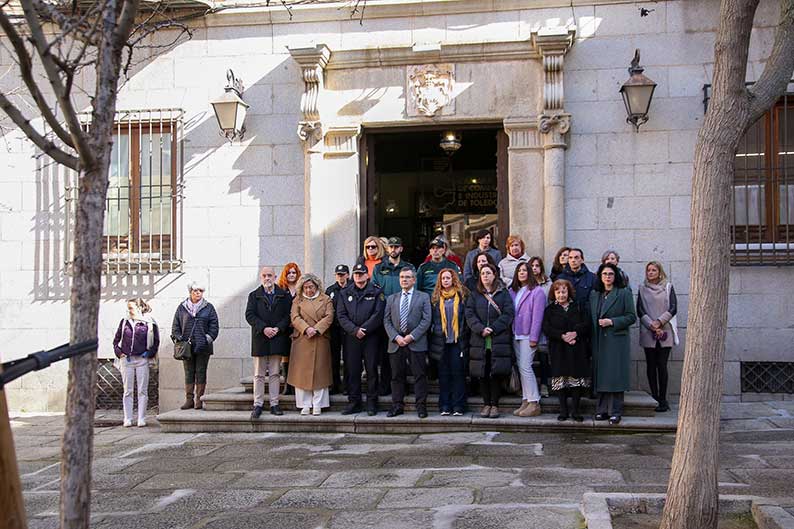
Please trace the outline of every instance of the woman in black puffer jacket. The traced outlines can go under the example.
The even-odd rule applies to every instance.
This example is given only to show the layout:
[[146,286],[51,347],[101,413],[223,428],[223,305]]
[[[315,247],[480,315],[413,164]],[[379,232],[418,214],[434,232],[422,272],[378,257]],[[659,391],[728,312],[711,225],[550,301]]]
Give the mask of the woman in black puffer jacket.
[[490,264],[481,267],[477,288],[466,301],[465,308],[466,322],[471,330],[469,353],[470,357],[470,375],[480,379],[480,390],[484,404],[479,416],[494,418],[499,417],[498,403],[502,385],[510,375],[514,357],[511,328],[514,317],[514,304],[508,292],[499,279],[497,268]]
[[172,325],[171,340],[190,340],[192,353],[190,359],[184,361],[186,402],[179,408],[184,409],[203,409],[201,398],[205,392],[208,362],[210,357],[213,353],[213,342],[217,339],[219,332],[219,320],[214,306],[203,298],[205,288],[197,282],[193,282],[188,285],[189,297],[177,307]]

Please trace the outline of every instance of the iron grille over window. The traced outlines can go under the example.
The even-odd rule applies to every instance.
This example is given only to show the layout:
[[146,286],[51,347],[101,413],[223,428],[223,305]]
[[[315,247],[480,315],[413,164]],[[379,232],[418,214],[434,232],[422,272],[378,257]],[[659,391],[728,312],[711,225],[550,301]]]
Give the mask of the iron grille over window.
[[[121,374],[116,368],[111,359],[100,359],[97,367],[96,390],[96,398],[95,409],[122,409],[123,391],[123,384]],[[157,409],[159,405],[159,363],[154,363],[150,368],[149,382],[147,390],[149,397],[147,407],[149,409]]]
[[794,393],[794,362],[741,362],[741,380],[742,392],[771,393],[786,393],[790,394]]
[[[732,207],[733,211],[731,261],[732,265],[775,265],[794,264],[794,92],[788,92],[773,107],[749,128],[742,139],[736,152]],[[705,88],[706,104],[710,96],[710,85]]]
[[[106,273],[165,273],[181,271],[182,264],[181,221],[181,208],[183,184],[183,111],[176,109],[160,109],[156,110],[117,111],[111,158],[103,235],[104,239],[103,264]],[[67,268],[73,260],[73,249],[69,236],[73,226],[78,186],[74,176],[66,188],[67,216]],[[85,127],[91,126],[86,116]]]

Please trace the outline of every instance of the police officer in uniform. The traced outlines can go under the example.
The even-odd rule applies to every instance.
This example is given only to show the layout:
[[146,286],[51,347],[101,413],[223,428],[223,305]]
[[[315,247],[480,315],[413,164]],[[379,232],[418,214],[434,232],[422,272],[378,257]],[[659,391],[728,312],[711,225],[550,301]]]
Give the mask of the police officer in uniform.
[[[342,348],[344,337],[344,333],[336,316],[338,301],[341,297],[339,293],[349,285],[349,267],[344,264],[340,264],[335,267],[335,277],[336,281],[326,289],[325,293],[331,298],[334,308],[334,321],[330,329],[331,364],[332,370],[332,383],[331,394],[337,394],[347,389],[347,378],[342,371],[342,363],[343,353]],[[343,364],[347,364],[346,358]]]
[[337,318],[345,334],[344,346],[346,358],[345,370],[348,383],[348,405],[342,413],[345,415],[362,412],[361,385],[362,360],[365,364],[367,375],[367,414],[372,416],[377,414],[378,387],[378,364],[382,340],[382,332],[385,298],[381,289],[370,281],[366,264],[358,263],[352,268],[353,284],[340,291],[337,306]]

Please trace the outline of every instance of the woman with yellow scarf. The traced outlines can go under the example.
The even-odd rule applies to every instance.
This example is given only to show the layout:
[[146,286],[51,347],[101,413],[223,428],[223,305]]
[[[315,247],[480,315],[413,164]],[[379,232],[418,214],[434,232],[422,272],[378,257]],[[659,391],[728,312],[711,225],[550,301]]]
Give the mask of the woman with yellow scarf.
[[430,336],[429,355],[438,362],[440,394],[439,399],[439,408],[442,416],[462,416],[466,410],[465,380],[468,361],[468,339],[469,329],[465,322],[464,302],[469,291],[461,284],[458,274],[452,268],[445,268],[440,271],[431,300],[432,310],[432,322]]

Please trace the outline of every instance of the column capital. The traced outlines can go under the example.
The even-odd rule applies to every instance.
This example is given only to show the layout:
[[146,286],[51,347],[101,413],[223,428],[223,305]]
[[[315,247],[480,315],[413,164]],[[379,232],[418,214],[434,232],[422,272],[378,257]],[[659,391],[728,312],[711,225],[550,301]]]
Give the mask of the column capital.
[[319,110],[319,99],[324,86],[324,71],[330,59],[331,51],[325,44],[320,44],[310,47],[288,48],[290,55],[301,67],[302,79],[305,85],[300,107],[302,118],[298,123],[297,133],[302,141],[312,140],[317,141],[322,137],[322,125]]
[[538,128],[538,121],[536,118],[522,117],[509,117],[504,119],[503,123],[504,129],[508,136],[509,141],[508,146],[508,151],[525,150],[534,150],[543,148],[543,143]]
[[567,148],[566,135],[570,129],[571,119],[571,115],[567,113],[558,113],[551,115],[541,115],[539,118],[538,130],[543,136],[543,149],[558,148]]
[[324,153],[324,157],[348,157],[358,153],[358,139],[361,132],[361,125],[339,125],[337,126],[329,126],[325,132],[324,141],[325,146]]
[[564,109],[563,71],[564,57],[573,44],[576,31],[574,27],[544,27],[531,33],[531,42],[540,55],[544,71],[544,102],[543,107],[545,112],[557,111]]

